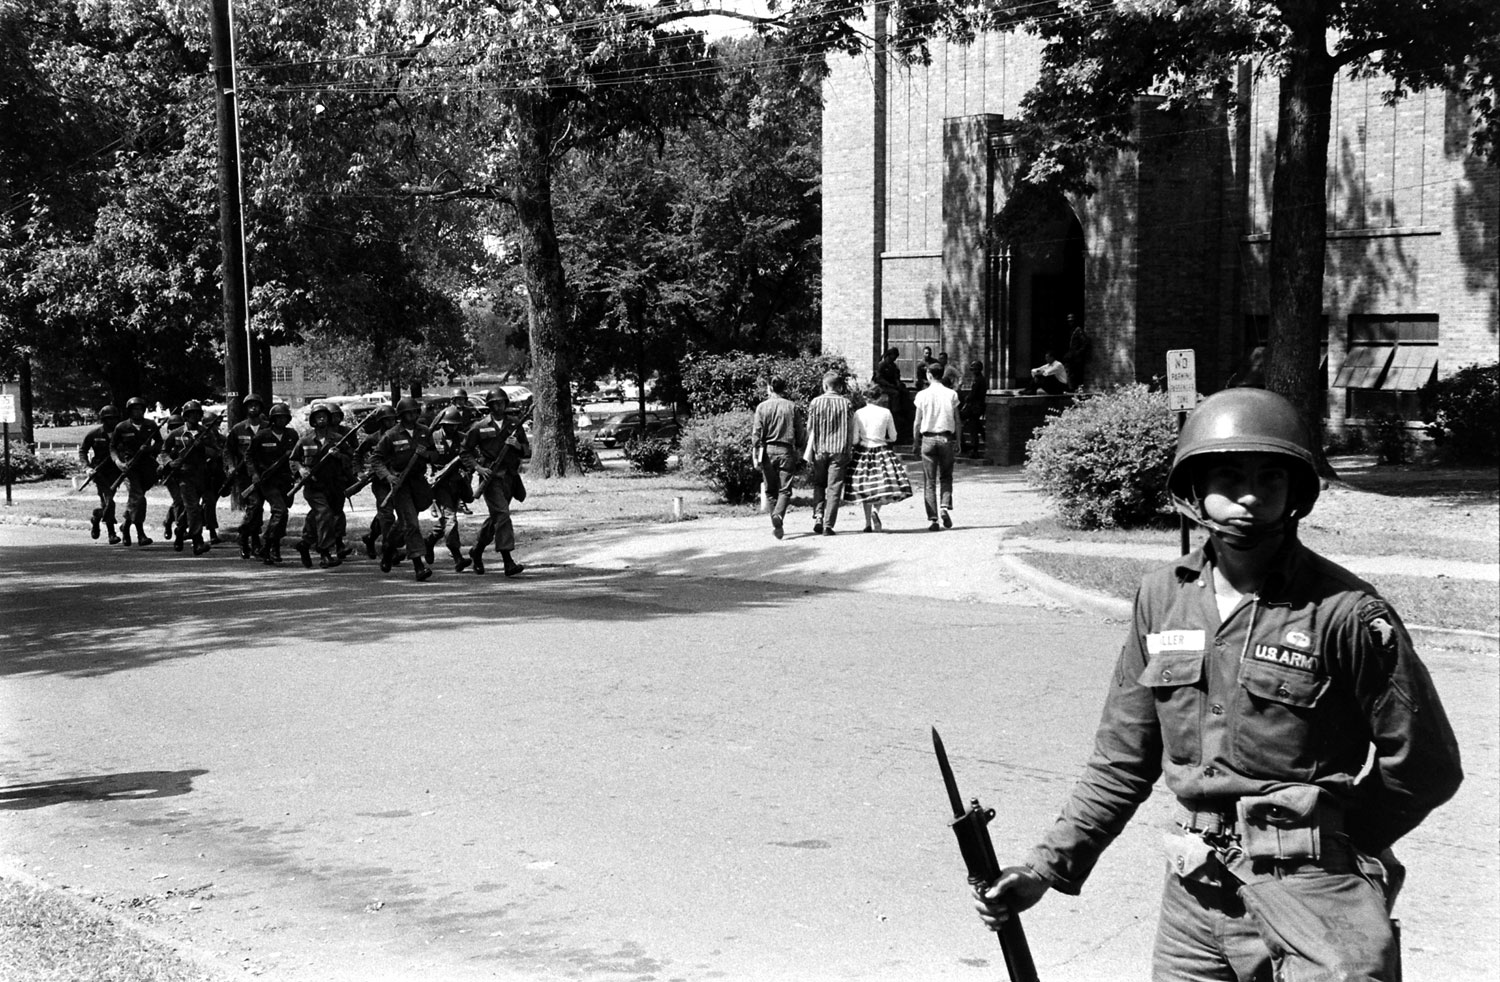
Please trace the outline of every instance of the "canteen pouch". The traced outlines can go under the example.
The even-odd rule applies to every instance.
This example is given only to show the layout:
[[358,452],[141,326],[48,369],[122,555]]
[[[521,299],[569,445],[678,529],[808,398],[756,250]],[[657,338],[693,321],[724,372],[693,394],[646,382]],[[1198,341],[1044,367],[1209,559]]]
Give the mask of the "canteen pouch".
[[1333,809],[1321,804],[1324,792],[1314,785],[1295,784],[1283,786],[1265,795],[1242,797],[1236,804],[1239,821],[1240,846],[1249,860],[1318,861],[1324,856],[1324,834],[1335,830],[1327,827]]

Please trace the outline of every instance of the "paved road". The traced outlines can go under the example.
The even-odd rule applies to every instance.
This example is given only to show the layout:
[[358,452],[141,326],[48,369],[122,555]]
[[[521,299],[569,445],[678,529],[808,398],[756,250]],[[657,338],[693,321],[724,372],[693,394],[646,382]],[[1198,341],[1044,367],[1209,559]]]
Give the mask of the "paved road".
[[[0,760],[0,861],[144,916],[222,962],[281,979],[994,979],[1003,972],[995,945],[969,916],[927,728],[942,729],[963,789],[1000,808],[999,851],[1012,854],[1049,821],[1084,757],[1121,625],[1051,606],[985,567],[950,591],[949,557],[977,547],[992,531],[772,542],[757,519],[689,524],[690,546],[656,545],[631,567],[622,545],[549,544],[524,581],[444,575],[422,586],[351,567],[331,574],[265,570],[218,552],[204,559],[106,549],[68,531],[0,526]],[[1412,837],[1402,853],[1415,869],[1403,904],[1412,978],[1483,979],[1500,960],[1496,802],[1500,681],[1493,646],[1449,640],[1429,656],[1466,748],[1470,779],[1458,800]],[[1105,860],[1082,898],[1052,897],[1027,920],[1045,979],[1144,978],[1160,870],[1155,844],[1167,801],[1156,797]],[[879,565],[876,543],[901,543],[905,566]]]

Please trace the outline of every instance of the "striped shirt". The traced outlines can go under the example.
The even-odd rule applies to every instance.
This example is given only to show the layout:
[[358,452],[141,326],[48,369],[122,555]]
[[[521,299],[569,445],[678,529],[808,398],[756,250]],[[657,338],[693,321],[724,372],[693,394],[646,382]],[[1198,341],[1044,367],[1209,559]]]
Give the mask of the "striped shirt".
[[855,431],[854,417],[850,401],[841,395],[826,392],[811,401],[808,408],[808,442],[809,453],[816,454],[847,455],[852,451]]

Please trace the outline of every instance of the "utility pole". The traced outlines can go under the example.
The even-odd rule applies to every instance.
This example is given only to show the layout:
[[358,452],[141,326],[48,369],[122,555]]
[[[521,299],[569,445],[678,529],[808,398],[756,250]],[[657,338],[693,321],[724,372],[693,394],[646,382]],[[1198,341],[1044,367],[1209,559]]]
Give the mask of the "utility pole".
[[209,0],[219,158],[223,309],[225,349],[226,416],[231,427],[243,417],[242,398],[249,392],[253,343],[249,329],[238,130],[238,118],[232,18],[229,0]]

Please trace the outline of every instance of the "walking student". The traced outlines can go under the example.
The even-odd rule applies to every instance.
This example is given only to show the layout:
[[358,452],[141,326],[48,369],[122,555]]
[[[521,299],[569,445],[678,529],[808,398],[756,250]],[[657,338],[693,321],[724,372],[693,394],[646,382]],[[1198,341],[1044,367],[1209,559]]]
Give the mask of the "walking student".
[[787,382],[783,376],[757,380],[766,393],[766,398],[755,408],[752,425],[752,460],[761,471],[766,496],[771,505],[771,521],[773,534],[779,541],[784,535],[784,518],[790,503],[793,478],[798,466],[797,451],[803,440],[802,426],[794,403],[786,397]]
[[952,527],[951,510],[953,505],[952,480],[955,452],[959,436],[960,414],[959,398],[956,392],[946,384],[942,373],[932,372],[928,386],[916,395],[913,442],[921,457],[924,483],[924,503],[930,532]]
[[79,451],[80,460],[89,469],[99,505],[91,514],[91,538],[98,539],[101,534],[101,522],[107,527],[109,544],[119,544],[121,539],[116,530],[115,487],[114,483],[120,472],[109,453],[113,431],[121,420],[121,411],[113,405],[106,405],[98,411],[99,424],[84,435]]
[[530,453],[529,442],[520,421],[508,414],[509,398],[504,389],[493,389],[480,394],[489,414],[471,425],[463,437],[462,452],[465,463],[479,478],[479,493],[487,509],[487,518],[481,527],[476,543],[468,553],[475,574],[485,574],[483,555],[485,548],[492,543],[502,556],[505,576],[512,577],[521,574],[526,567],[514,560],[515,536],[510,510],[511,500],[524,501],[526,494],[520,471],[521,463]]
[[811,483],[813,487],[814,534],[834,535],[836,522],[854,442],[854,420],[852,404],[846,396],[847,388],[843,375],[837,372],[827,372],[822,379],[823,393],[811,401],[808,408],[807,443],[804,458],[811,466]]
[[912,487],[904,464],[890,448],[898,436],[893,414],[887,409],[888,394],[879,383],[871,383],[863,392],[867,404],[855,411],[856,446],[850,466],[850,477],[845,486],[847,499],[861,503],[865,516],[864,532],[881,531],[880,506],[886,503],[903,500],[912,496]]
[[1459,750],[1438,694],[1398,615],[1371,585],[1308,549],[1298,540],[1298,524],[1320,496],[1311,436],[1291,402],[1263,389],[1229,389],[1202,401],[1182,430],[1167,482],[1177,509],[1209,533],[1205,546],[1145,576],[1137,595],[1133,622],[1110,678],[1092,756],[1059,817],[1021,864],[1005,870],[996,885],[975,889],[975,907],[991,926],[1036,903],[1049,889],[1076,896],[1102,853],[1161,779],[1177,800],[1152,967],[1156,980],[1393,980],[1399,977],[1399,953],[1388,915],[1402,872],[1390,848],[1455,793],[1462,779]]

